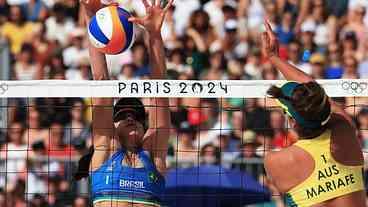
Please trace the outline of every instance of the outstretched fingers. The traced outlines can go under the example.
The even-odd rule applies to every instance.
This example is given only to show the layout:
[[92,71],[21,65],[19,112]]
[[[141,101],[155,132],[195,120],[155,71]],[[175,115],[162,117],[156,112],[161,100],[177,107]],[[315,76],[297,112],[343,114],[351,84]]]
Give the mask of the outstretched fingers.
[[135,17],[134,18],[133,16],[129,18],[128,21],[132,22],[139,25],[143,25],[144,19],[143,18]]

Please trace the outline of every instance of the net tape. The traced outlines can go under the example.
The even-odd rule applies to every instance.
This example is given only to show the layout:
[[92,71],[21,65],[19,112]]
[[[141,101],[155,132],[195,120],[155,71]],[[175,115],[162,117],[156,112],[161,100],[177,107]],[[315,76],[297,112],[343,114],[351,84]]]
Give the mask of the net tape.
[[[30,81],[0,81],[0,98],[33,97],[31,98],[42,97],[180,97],[215,98],[262,98],[266,97],[266,92],[271,85],[281,85],[286,82],[282,80],[218,80],[214,81],[170,80],[136,80],[114,81],[81,81],[59,80],[34,80]],[[323,86],[330,97],[368,97],[368,79],[341,79],[337,80],[317,80]]]

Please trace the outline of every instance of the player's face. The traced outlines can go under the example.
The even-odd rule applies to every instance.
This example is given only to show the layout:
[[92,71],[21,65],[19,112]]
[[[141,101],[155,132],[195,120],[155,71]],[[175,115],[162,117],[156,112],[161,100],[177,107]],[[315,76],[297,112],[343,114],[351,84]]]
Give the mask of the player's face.
[[144,134],[144,128],[143,126],[137,119],[136,113],[132,112],[124,112],[126,113],[122,114],[121,119],[120,121],[115,123],[116,131],[116,132],[120,139],[122,144],[127,145],[136,146],[142,143],[142,141]]

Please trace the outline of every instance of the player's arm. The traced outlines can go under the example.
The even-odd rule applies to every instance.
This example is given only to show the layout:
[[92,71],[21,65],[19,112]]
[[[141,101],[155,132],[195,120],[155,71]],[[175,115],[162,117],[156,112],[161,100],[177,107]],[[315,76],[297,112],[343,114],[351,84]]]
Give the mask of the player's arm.
[[[151,70],[150,79],[166,79],[166,61],[164,47],[161,32],[162,24],[166,13],[172,5],[173,0],[169,1],[165,8],[161,8],[159,0],[152,1],[152,5],[146,0],[142,0],[147,13],[145,17],[139,18],[132,17],[129,20],[144,27],[148,36],[148,48]],[[164,173],[166,168],[166,157],[171,123],[170,119],[169,102],[168,98],[152,98],[150,102],[149,113],[149,128],[146,134],[144,144],[144,148],[150,151],[153,156],[157,169],[162,173]]]
[[280,184],[280,180],[282,180],[282,178],[280,176],[284,174],[283,169],[286,169],[279,166],[283,165],[284,167],[284,162],[286,162],[282,155],[280,155],[284,152],[271,152],[267,154],[264,159],[264,165],[267,177],[269,183],[275,186],[280,192],[284,193]]
[[[262,35],[262,52],[264,56],[268,58],[272,65],[273,65],[282,73],[284,77],[288,80],[296,81],[302,83],[306,83],[312,81],[316,81],[312,77],[286,61],[281,59],[278,54],[279,44],[276,36],[272,30],[270,24],[265,20],[265,25],[266,31]],[[341,115],[348,121],[353,124],[353,122],[351,118],[345,111],[341,106],[337,105],[334,101],[330,99],[331,109],[332,112]]]
[[[94,152],[90,166],[91,169],[94,170],[98,169],[109,157],[112,149],[111,150],[110,144],[114,134],[113,125],[113,98],[92,98],[92,143],[94,147]],[[93,47],[89,41],[88,46],[89,54],[93,77],[94,80],[109,80],[109,76],[106,62],[105,55]],[[89,11],[88,8],[84,7],[84,15],[87,26],[89,21],[93,14],[93,12]]]

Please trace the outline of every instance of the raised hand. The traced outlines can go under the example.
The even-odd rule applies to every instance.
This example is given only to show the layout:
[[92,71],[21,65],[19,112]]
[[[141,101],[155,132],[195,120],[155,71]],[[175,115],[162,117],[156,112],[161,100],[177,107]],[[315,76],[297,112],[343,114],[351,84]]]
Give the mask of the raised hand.
[[142,26],[143,27],[150,33],[156,34],[157,33],[161,34],[161,29],[163,22],[164,19],[167,12],[172,5],[174,0],[170,0],[164,8],[161,8],[161,1],[159,0],[152,0],[152,3],[149,3],[148,0],[142,0],[143,3],[146,11],[146,15],[143,17],[133,17],[129,18],[129,21],[133,22]]
[[262,37],[262,53],[264,56],[269,58],[273,56],[279,56],[279,44],[278,40],[269,23],[267,20],[265,20],[264,25],[266,29],[266,32],[263,32]]

